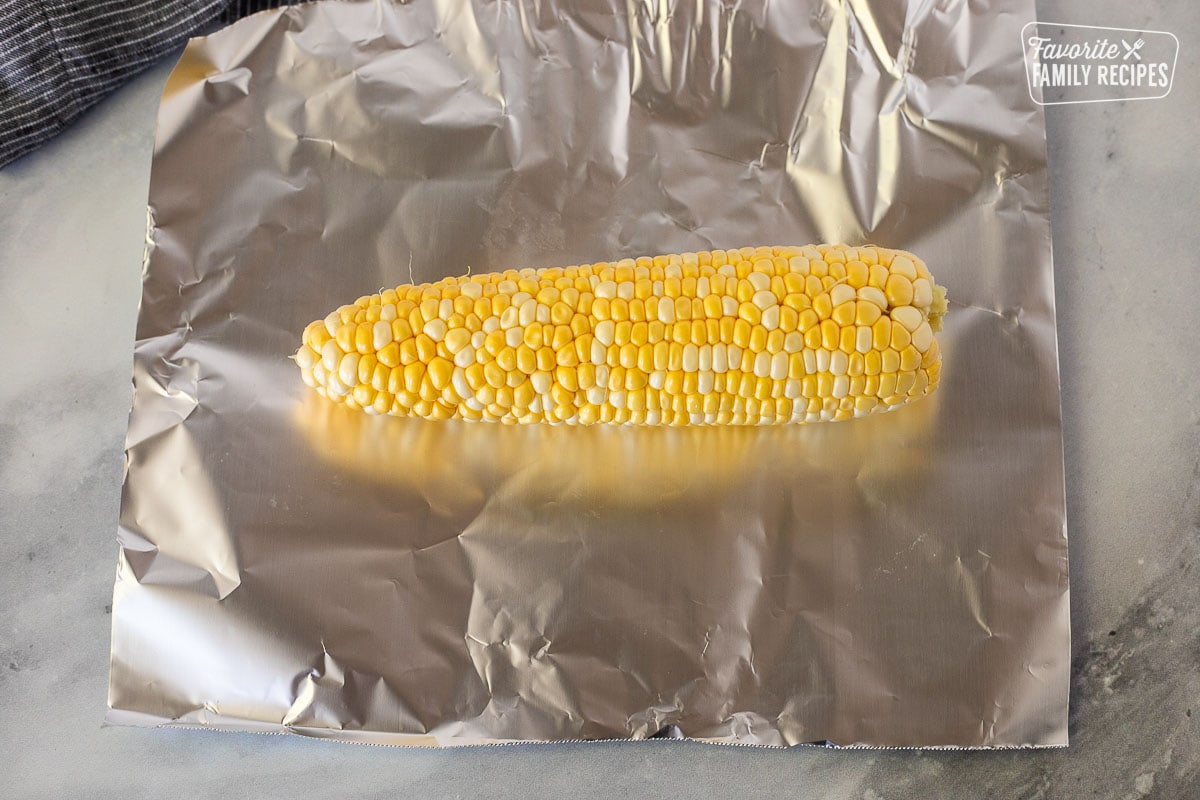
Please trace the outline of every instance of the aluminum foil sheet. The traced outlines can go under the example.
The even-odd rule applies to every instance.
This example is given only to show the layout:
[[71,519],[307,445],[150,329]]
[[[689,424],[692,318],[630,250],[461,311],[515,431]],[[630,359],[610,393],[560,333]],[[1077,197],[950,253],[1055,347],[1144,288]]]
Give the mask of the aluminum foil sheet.
[[[409,4],[325,2],[262,13],[189,45],[163,92],[150,193],[151,224],[136,348],[114,607],[109,721],[281,732],[365,742],[423,745],[677,736],[722,743],[978,747],[1065,745],[1070,648],[1063,466],[1043,114],[1027,91],[1018,31],[1035,17],[1033,0],[897,2],[415,0]],[[950,293],[942,386],[933,397],[887,415],[810,426],[677,428],[510,426],[368,417],[316,398],[290,360],[305,324],[363,293],[471,270],[560,265],[664,252],[824,241],[870,242],[917,251]]]

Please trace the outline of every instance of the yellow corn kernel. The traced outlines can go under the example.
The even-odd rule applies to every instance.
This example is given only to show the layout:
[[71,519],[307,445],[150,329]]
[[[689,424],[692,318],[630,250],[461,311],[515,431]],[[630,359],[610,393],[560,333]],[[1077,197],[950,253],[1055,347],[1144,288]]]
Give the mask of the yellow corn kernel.
[[520,409],[528,409],[537,395],[532,383],[528,378],[517,386],[511,389],[512,403],[513,406]]
[[823,292],[814,297],[812,304],[812,308],[820,320],[827,320],[831,315],[834,307],[828,294]]
[[521,372],[525,374],[531,374],[537,367],[537,360],[536,351],[522,342],[515,350],[516,368]]
[[430,360],[428,368],[428,375],[433,386],[439,391],[449,384],[454,369],[454,365],[445,359],[440,357],[436,357]]
[[881,290],[885,287],[887,279],[890,275],[888,269],[883,264],[877,264],[869,266],[869,271],[868,286],[874,287]]
[[877,351],[882,351],[888,347],[891,341],[892,323],[890,319],[880,317],[872,327],[873,338],[872,345],[873,349]]
[[851,326],[840,328],[838,349],[848,354],[855,351],[857,340],[856,334],[857,332],[855,326]]
[[830,351],[837,349],[840,341],[840,328],[832,319],[826,319],[820,324],[821,338],[821,346]]
[[871,326],[880,318],[882,311],[880,307],[874,303],[870,302],[857,302],[856,305],[854,322],[858,325],[863,326]]
[[427,363],[437,355],[437,348],[436,344],[430,337],[423,333],[416,335],[414,342],[416,347],[418,361]]
[[420,390],[425,373],[425,365],[421,362],[415,362],[404,367],[404,389],[409,392],[416,393]]
[[[850,300],[834,307],[831,317],[838,325],[845,326],[854,324],[857,311],[857,305],[854,300]],[[846,284],[843,284],[836,288],[840,288]]]
[[765,350],[768,336],[767,331],[762,326],[756,325],[751,330],[748,343],[749,349],[755,352],[759,352]]
[[507,379],[507,375],[504,369],[498,365],[494,360],[484,365],[484,377],[488,385],[496,389],[498,389],[506,384]]
[[648,344],[643,344],[637,350],[636,367],[644,373],[648,373],[654,370],[654,348]]
[[900,359],[899,352],[893,349],[889,348],[881,351],[881,373],[895,373],[900,367]]
[[885,294],[892,307],[909,305],[912,301],[914,296],[914,291],[912,283],[908,278],[898,274],[891,274],[885,284]]
[[732,340],[734,344],[743,348],[749,346],[752,328],[751,325],[747,320],[738,318],[734,323]]

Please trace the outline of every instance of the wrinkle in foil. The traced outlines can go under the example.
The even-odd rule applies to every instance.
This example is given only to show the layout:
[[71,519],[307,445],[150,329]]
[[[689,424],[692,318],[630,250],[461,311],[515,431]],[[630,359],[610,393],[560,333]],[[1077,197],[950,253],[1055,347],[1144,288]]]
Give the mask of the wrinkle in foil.
[[[1069,650],[1063,469],[1043,117],[1027,93],[1017,31],[1034,17],[1033,3],[727,2],[376,1],[318,3],[261,13],[189,45],[163,91],[151,183],[149,242],[137,336],[113,616],[110,722],[282,732],[373,743],[432,745],[664,736],[759,745],[998,747],[1065,745]],[[942,386],[932,397],[893,413],[844,423],[758,429],[508,426],[369,417],[325,402],[304,387],[289,356],[305,323],[366,292],[467,271],[568,264],[663,252],[821,241],[870,242],[917,251],[949,291]]]

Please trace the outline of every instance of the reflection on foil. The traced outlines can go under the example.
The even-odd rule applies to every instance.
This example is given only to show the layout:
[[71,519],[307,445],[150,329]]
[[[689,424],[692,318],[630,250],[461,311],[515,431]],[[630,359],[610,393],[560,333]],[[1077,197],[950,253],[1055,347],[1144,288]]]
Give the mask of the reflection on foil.
[[503,485],[528,497],[594,506],[658,506],[694,502],[714,493],[748,488],[765,464],[782,474],[799,474],[818,468],[854,481],[863,464],[873,461],[868,452],[879,448],[889,454],[870,470],[875,478],[882,470],[906,481],[918,480],[929,453],[922,439],[930,434],[936,400],[928,397],[879,424],[873,419],[823,426],[786,426],[777,431],[756,426],[714,426],[633,428],[622,426],[527,426],[370,416],[306,391],[292,418],[299,433],[325,462],[361,479],[418,493],[434,508],[481,501]]

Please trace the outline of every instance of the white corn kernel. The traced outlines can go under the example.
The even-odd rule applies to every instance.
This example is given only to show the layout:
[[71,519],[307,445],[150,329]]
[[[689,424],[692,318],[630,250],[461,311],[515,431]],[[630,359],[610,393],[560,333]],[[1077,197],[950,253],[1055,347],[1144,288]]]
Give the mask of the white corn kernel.
[[931,283],[926,278],[919,278],[913,281],[913,291],[914,289],[913,305],[922,308],[926,308],[931,305],[933,296]]
[[372,330],[373,337],[373,350],[378,351],[393,341],[392,331],[390,323],[381,319],[375,323]]
[[758,353],[754,360],[753,371],[754,375],[761,378],[770,376],[771,370],[771,365],[772,357],[770,353],[763,351]]
[[854,288],[844,283],[833,286],[829,291],[832,306],[836,307],[844,303],[855,299],[856,293]]
[[921,312],[915,307],[906,305],[895,308],[891,311],[891,315],[892,319],[898,322],[911,333],[917,329],[922,323],[924,318]]
[[787,378],[788,374],[788,353],[781,351],[773,355],[771,361],[771,366],[770,377],[775,380],[783,380]]
[[537,303],[533,298],[529,298],[519,305],[518,312],[518,321],[520,326],[524,327],[529,325],[535,321],[537,310]]
[[476,349],[469,344],[454,354],[453,360],[456,366],[464,368],[476,362]]
[[689,343],[683,347],[683,370],[686,372],[696,372],[698,368],[699,355],[698,348],[694,343]]
[[596,325],[594,332],[595,340],[607,347],[613,344],[615,337],[615,324],[611,319],[602,321]]
[[311,371],[312,367],[322,359],[313,349],[306,345],[302,345],[296,354],[295,358],[296,362],[301,369]]
[[845,375],[848,369],[848,358],[847,354],[840,350],[832,353],[830,358],[829,371],[837,376]]
[[342,324],[339,314],[336,311],[331,313],[324,318],[324,325],[330,337],[335,336],[337,330]]
[[327,392],[337,398],[343,397],[350,393],[350,388],[342,381],[337,373],[332,372],[328,375],[325,387]]
[[336,371],[343,355],[343,353],[334,340],[330,338],[324,345],[322,349],[322,363],[326,370],[330,372]]
[[711,358],[711,367],[714,373],[722,374],[727,371],[727,356],[726,345],[723,343],[717,343],[712,345]]
[[931,327],[928,322],[924,321],[912,332],[912,344],[922,353],[926,352],[932,344],[933,334]]
[[591,362],[594,366],[599,367],[606,364],[607,354],[607,350],[605,345],[598,338],[594,337],[591,343]]
[[770,288],[770,276],[763,272],[751,271],[747,276],[747,280],[753,285],[756,291],[764,291]]
[[858,298],[872,303],[876,305],[881,309],[886,310],[888,306],[888,302],[886,296],[882,290],[873,286],[865,286],[857,290]]
[[[751,302],[761,310],[767,309],[777,304],[777,298],[772,292],[765,290],[760,290],[753,295]],[[766,276],[762,273],[751,273],[757,275],[761,275],[765,278]]]
[[873,335],[872,328],[868,326],[858,326],[856,333],[856,351],[864,355],[872,349],[873,343]]
[[466,379],[464,370],[460,367],[455,369],[451,377],[451,384],[459,397],[464,399],[472,397],[473,393]]
[[338,375],[343,384],[349,387],[352,387],[358,384],[358,363],[360,357],[358,353],[348,353],[342,357],[338,367]]
[[892,273],[901,275],[911,280],[916,279],[918,276],[916,268],[913,262],[908,258],[904,256],[896,256],[893,260],[890,268]]
[[441,342],[447,331],[447,326],[445,321],[440,318],[436,318],[427,322],[424,326],[423,331],[427,336],[435,342]]

